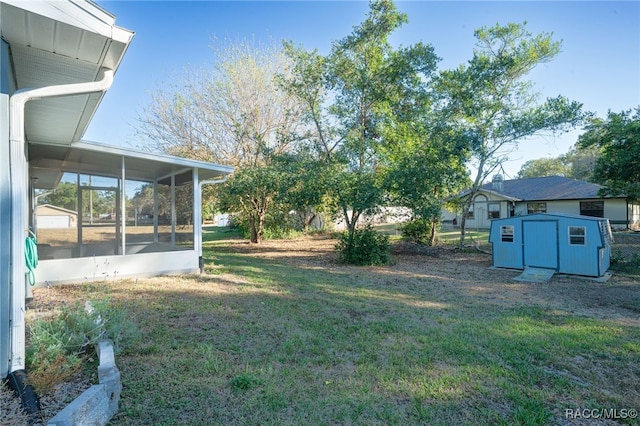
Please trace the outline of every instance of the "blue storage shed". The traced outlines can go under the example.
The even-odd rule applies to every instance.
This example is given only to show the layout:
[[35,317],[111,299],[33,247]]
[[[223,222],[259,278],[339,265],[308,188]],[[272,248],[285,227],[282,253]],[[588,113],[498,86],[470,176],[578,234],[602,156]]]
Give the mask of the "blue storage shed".
[[610,266],[611,247],[613,238],[608,219],[588,216],[557,214],[533,214],[529,215],[492,220],[489,239],[492,246],[493,267],[521,269],[528,267],[552,269],[560,273],[598,277],[603,276]]

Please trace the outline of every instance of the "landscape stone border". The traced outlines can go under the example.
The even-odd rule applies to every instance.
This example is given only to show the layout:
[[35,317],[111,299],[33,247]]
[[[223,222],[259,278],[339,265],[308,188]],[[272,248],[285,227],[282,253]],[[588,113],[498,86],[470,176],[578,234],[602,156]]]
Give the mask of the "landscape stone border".
[[98,343],[96,349],[99,360],[98,372],[99,384],[90,387],[55,416],[48,421],[47,426],[59,426],[92,425],[101,426],[106,425],[113,416],[117,413],[119,400],[122,388],[120,373],[116,365],[114,352],[112,343],[106,340]]

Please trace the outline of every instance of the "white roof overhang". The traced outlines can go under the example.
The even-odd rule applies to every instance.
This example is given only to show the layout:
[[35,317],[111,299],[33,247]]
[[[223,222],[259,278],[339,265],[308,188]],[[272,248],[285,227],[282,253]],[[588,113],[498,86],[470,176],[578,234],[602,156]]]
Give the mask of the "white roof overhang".
[[30,167],[30,174],[35,188],[44,189],[54,189],[59,182],[63,172],[74,172],[96,176],[120,178],[122,174],[123,157],[126,179],[148,182],[158,181],[162,183],[168,183],[171,175],[177,176],[176,183],[178,185],[190,182],[190,172],[194,169],[198,169],[199,180],[202,181],[221,178],[233,172],[233,167],[200,161],[102,144],[93,142],[81,141],[68,145],[57,145],[32,143],[29,147]]
[[[2,39],[8,43],[13,67],[14,90],[96,81],[101,77],[101,69],[117,70],[134,35],[132,31],[115,26],[115,17],[102,9],[93,2],[85,0],[0,0],[0,30]],[[67,144],[80,140],[105,93],[93,93],[32,101],[27,103],[25,109],[25,132],[28,141]]]

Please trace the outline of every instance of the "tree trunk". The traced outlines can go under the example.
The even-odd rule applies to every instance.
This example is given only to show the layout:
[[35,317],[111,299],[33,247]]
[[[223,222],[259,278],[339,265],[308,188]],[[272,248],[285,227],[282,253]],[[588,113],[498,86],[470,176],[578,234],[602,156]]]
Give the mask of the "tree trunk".
[[464,245],[466,236],[466,221],[470,208],[472,201],[472,197],[470,193],[469,197],[463,206],[460,223],[460,229],[461,227],[460,236],[459,247],[463,249]]
[[465,247],[464,246],[466,234],[466,219],[471,207],[474,197],[478,191],[481,185],[481,181],[484,173],[485,158],[482,158],[479,163],[476,177],[463,207],[462,215],[460,223],[461,230],[459,246],[461,248]]
[[437,228],[437,219],[433,216],[430,221],[430,225],[429,246],[433,248],[436,244],[437,234],[436,230]]
[[250,238],[250,242],[253,243],[258,244],[259,242],[258,237],[258,233],[256,227],[256,220],[255,216],[253,214],[249,215]]
[[256,233],[257,239],[256,243],[259,244],[262,242],[263,238],[265,215],[263,212],[259,212],[261,213],[258,213],[258,222],[257,231]]

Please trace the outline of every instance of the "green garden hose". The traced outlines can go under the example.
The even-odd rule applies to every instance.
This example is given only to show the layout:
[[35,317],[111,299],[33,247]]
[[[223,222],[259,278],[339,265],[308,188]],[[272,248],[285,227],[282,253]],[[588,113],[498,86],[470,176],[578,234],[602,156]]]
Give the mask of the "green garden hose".
[[28,271],[28,280],[30,285],[34,286],[36,280],[34,270],[37,266],[38,262],[37,245],[37,241],[34,234],[30,232],[31,236],[27,236],[25,243],[25,256],[26,264]]

